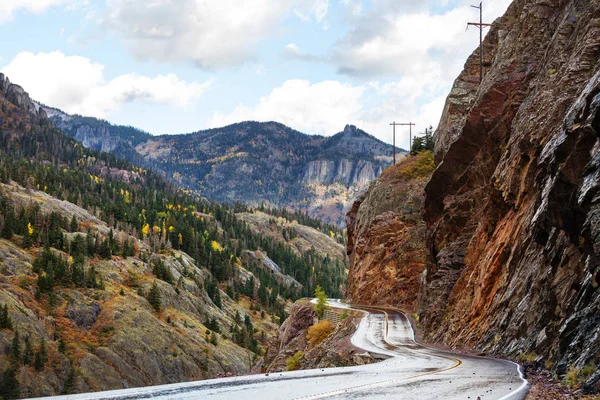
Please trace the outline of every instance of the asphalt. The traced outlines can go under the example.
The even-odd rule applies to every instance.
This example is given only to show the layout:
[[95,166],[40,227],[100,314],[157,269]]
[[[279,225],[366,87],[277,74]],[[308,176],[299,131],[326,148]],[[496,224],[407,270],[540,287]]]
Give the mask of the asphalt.
[[[294,399],[300,400],[319,399],[410,399],[427,400],[431,399],[466,400],[521,400],[525,398],[529,387],[517,364],[505,360],[459,355],[428,348],[417,343],[409,320],[402,312],[378,307],[356,307],[366,313],[352,339],[354,345],[367,351],[388,356],[386,360],[368,365],[352,367],[306,370],[217,379],[177,384],[54,397],[61,400],[106,399],[122,400],[137,399],[241,399],[245,400]],[[336,300],[331,300],[330,305],[334,307],[348,307]]]

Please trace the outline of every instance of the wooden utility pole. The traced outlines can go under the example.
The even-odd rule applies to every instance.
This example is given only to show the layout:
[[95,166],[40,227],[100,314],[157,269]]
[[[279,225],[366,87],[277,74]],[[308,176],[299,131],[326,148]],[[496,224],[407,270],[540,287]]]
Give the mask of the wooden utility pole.
[[411,150],[412,152],[412,126],[415,126],[415,124],[411,122],[407,123],[396,123],[395,121],[389,124],[394,127],[393,128],[393,163],[395,166],[396,162],[396,155],[395,134],[395,130],[396,126],[409,126],[409,149],[410,147],[409,154]]
[[480,31],[480,48],[479,46],[480,52],[480,83],[482,82],[483,76],[483,68],[484,64],[483,53],[483,29],[486,27],[491,27],[492,25],[487,23],[483,23],[483,12],[482,1],[479,6],[472,5],[473,8],[479,9],[480,13],[480,19],[479,23],[473,22],[469,22],[466,26],[477,26]]

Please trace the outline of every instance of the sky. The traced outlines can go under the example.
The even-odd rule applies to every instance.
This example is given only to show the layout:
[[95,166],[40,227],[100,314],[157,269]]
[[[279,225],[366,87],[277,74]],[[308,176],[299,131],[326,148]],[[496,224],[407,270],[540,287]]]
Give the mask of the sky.
[[[304,133],[330,136],[341,131],[346,124],[353,124],[389,143],[393,142],[390,121],[416,122],[416,133],[438,123],[447,94],[469,55],[480,44],[477,28],[466,29],[466,22],[478,20],[478,11],[470,6],[474,0],[0,0],[0,69],[11,81],[24,87],[34,99],[67,112],[105,119],[113,123],[134,126],[155,134],[187,133],[247,120],[278,121]],[[504,13],[511,0],[484,0],[484,22],[491,22]],[[408,149],[407,129],[397,128],[398,145]]]

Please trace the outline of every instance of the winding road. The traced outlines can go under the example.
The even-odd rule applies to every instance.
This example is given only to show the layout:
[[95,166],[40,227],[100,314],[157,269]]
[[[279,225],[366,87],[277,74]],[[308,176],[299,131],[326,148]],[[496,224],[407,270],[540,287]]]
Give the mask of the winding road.
[[[289,399],[305,400],[314,399],[406,399],[431,400],[435,399],[464,400],[520,400],[525,398],[528,390],[528,383],[522,376],[519,365],[509,361],[479,357],[458,355],[425,347],[415,342],[413,329],[406,315],[399,311],[377,307],[352,307],[366,313],[352,339],[352,343],[356,346],[370,352],[386,355],[391,358],[372,364],[353,367],[307,370],[236,377],[132,389],[64,396],[53,398],[65,400],[100,399],[129,400],[138,399],[241,399],[248,400]],[[348,308],[344,304],[336,300],[330,300],[331,307]]]

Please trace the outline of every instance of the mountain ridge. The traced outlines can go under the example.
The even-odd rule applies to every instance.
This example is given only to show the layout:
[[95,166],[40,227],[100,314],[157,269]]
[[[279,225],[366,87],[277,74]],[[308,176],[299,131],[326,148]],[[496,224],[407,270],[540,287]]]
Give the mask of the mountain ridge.
[[[211,199],[230,202],[241,201],[253,206],[263,204],[306,211],[312,216],[342,226],[344,214],[356,196],[366,189],[367,185],[392,163],[393,147],[352,125],[346,125],[343,130],[331,136],[305,134],[276,121],[267,122],[245,121],[218,128],[212,128],[188,133],[152,135],[136,128],[116,125],[104,120],[67,114],[55,108],[43,106],[51,119],[58,127],[90,148],[109,152],[146,168],[152,168],[183,187]],[[407,152],[397,147],[397,158],[402,158]]]

